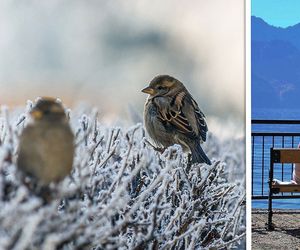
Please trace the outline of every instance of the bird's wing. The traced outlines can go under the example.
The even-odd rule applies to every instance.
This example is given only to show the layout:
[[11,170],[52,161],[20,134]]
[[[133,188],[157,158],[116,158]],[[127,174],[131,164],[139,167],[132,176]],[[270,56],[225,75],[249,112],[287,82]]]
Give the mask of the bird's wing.
[[[172,125],[180,132],[192,138],[197,137],[198,133],[197,134],[198,130],[196,125],[195,127],[191,122],[188,116],[184,111],[183,113],[183,100],[186,96],[186,93],[182,91],[173,98],[168,98],[164,97],[160,98],[156,98],[156,103],[159,108],[158,107],[159,113],[159,118],[163,121],[168,122]],[[195,120],[195,116],[193,119]]]
[[204,113],[202,112],[198,106],[198,105],[191,95],[187,95],[186,98],[186,103],[189,103],[193,110],[195,116],[196,122],[197,128],[198,126],[198,131],[200,135],[202,141],[206,141],[206,134],[208,130],[208,128],[206,122]]
[[40,167],[38,163],[43,161],[40,152],[40,147],[38,147],[39,143],[37,142],[37,138],[39,138],[36,133],[36,131],[32,125],[31,124],[24,128],[24,129],[20,137],[20,140],[18,152],[18,158],[17,162],[18,168],[27,173],[32,174],[30,175],[35,175],[35,173]]

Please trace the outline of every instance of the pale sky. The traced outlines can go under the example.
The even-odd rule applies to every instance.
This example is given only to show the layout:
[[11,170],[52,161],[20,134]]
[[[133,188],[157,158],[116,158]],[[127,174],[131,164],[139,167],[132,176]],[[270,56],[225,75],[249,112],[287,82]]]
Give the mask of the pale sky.
[[260,17],[270,24],[277,27],[284,27],[292,26],[296,24],[300,23],[300,0],[251,0],[251,5],[252,5],[251,9],[252,15]]

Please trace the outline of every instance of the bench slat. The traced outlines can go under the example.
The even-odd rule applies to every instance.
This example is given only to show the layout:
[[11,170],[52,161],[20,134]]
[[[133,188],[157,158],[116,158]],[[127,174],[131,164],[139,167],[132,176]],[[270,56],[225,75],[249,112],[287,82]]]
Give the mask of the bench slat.
[[278,192],[300,192],[300,185],[290,184],[272,184],[272,189],[274,189]]
[[[277,148],[273,150],[275,158],[276,159],[274,159],[276,163],[300,163],[300,149],[296,148],[283,148],[279,149]],[[279,153],[280,157],[277,157]]]

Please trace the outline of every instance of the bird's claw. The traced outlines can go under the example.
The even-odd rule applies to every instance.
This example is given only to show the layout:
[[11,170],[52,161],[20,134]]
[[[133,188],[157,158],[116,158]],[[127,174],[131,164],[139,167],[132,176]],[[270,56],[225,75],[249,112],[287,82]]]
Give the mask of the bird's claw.
[[156,147],[150,142],[146,139],[145,138],[145,142],[150,146],[156,151],[160,152],[162,154],[165,150],[165,148],[157,147]]

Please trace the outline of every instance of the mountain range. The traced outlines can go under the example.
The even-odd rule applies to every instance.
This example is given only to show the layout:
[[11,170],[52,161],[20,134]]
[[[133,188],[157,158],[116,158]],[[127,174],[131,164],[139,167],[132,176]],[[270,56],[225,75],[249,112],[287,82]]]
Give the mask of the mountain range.
[[252,110],[263,108],[278,108],[299,109],[297,102],[300,98],[300,23],[286,28],[277,27],[270,25],[260,18],[253,16],[251,18],[251,63],[252,91],[251,95],[252,99]]

